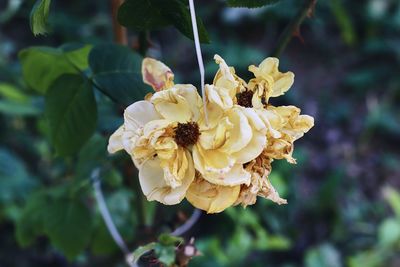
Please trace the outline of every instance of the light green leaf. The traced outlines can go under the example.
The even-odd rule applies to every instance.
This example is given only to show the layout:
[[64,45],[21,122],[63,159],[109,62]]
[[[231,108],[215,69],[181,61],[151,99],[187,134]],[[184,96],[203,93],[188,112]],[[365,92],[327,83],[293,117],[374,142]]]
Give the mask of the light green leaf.
[[342,267],[341,261],[340,259],[340,255],[337,249],[331,245],[329,244],[323,244],[307,251],[305,258],[305,266],[308,267]]
[[253,8],[257,8],[265,6],[274,4],[278,2],[280,0],[227,0],[227,2],[228,6],[233,7],[242,7]]
[[175,246],[165,246],[158,243],[157,243],[154,249],[156,254],[159,261],[163,263],[167,266],[171,266],[174,264],[175,260]]
[[184,241],[182,237],[179,237],[164,233],[160,235],[158,239],[159,243],[166,246],[174,246],[178,244],[183,242]]
[[89,56],[89,64],[93,74],[92,79],[98,89],[113,100],[126,106],[143,99],[146,94],[152,91],[150,87],[142,82],[141,68],[142,58],[138,54],[134,53],[125,47],[109,44],[111,45],[100,45],[93,48]]
[[31,29],[34,35],[38,35],[47,33],[48,31],[48,20],[49,10],[51,2],[51,0],[37,0],[31,12],[30,17],[30,23]]
[[52,142],[58,155],[63,156],[67,156],[73,154],[79,150],[93,134],[95,130],[97,122],[97,109],[93,91],[88,81],[81,76],[76,74],[64,74],[57,79],[51,86],[46,95],[46,102],[45,113],[48,120]]
[[33,47],[22,50],[19,54],[19,56],[22,66],[22,73],[25,80],[29,87],[42,94],[45,94],[52,82],[54,82],[60,75],[68,73],[79,73],[88,67],[87,59],[91,46],[87,45],[83,45],[79,46],[65,45],[60,48],[42,47]]
[[6,83],[0,83],[0,96],[1,96],[6,99],[18,102],[24,102],[28,101],[29,98],[30,97],[21,92],[21,90],[12,84]]
[[23,103],[15,102],[4,100],[0,100],[0,113],[1,113],[14,116],[36,116],[40,114],[41,114],[42,110],[38,107],[29,102],[27,103]]
[[152,250],[156,247],[157,243],[153,242],[143,246],[139,246],[133,253],[134,262],[137,262],[140,258],[142,256],[148,252]]
[[394,189],[390,187],[386,187],[383,192],[384,192],[384,196],[387,201],[391,207],[398,218],[400,218],[400,193],[399,193]]
[[85,249],[89,242],[92,233],[93,219],[89,209],[78,199],[67,199],[62,198],[54,200],[48,205],[44,222],[45,233],[49,236],[52,244],[59,249],[70,259],[74,258]]
[[397,244],[395,243],[400,243],[400,221],[397,220],[393,218],[389,218],[391,219],[387,219],[379,226],[378,237],[379,243],[384,246],[391,246]]

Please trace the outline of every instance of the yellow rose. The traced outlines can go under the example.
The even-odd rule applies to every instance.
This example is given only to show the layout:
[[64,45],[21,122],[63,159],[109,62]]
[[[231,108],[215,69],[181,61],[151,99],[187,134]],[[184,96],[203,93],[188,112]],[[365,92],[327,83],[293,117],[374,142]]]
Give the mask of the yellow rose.
[[111,154],[123,149],[129,154],[139,170],[139,178],[142,189],[148,200],[155,200],[170,205],[179,203],[185,196],[187,190],[194,177],[194,166],[190,148],[197,140],[200,133],[196,122],[199,118],[202,101],[193,85],[173,84],[174,75],[171,70],[162,63],[153,59],[147,58],[143,60],[142,69],[144,82],[152,86],[157,93],[147,96],[148,101],[140,101],[133,104],[126,109],[124,115],[124,123],[110,138],[108,149]]

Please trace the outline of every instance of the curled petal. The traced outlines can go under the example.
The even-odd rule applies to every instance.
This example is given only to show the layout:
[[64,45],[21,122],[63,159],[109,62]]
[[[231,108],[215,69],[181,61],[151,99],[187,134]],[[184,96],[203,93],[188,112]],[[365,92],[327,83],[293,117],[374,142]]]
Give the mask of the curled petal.
[[[185,196],[187,190],[192,182],[194,178],[195,172],[191,158],[188,162],[189,165],[186,171],[185,176],[182,180],[182,184],[174,188],[167,184],[166,180],[164,178],[164,170],[162,169],[160,159],[156,158],[147,160],[146,162],[142,164],[139,170],[139,179],[141,187],[143,192],[146,196],[149,201],[155,200],[162,203],[166,205],[174,205],[180,203]],[[191,155],[186,155],[189,157]]]
[[155,109],[166,119],[173,121],[180,122],[184,123],[190,121],[197,121],[200,116],[200,111],[202,103],[201,99],[196,89],[193,85],[178,85],[174,87],[167,90],[161,91],[156,93],[152,96],[151,101],[154,105]]
[[240,186],[224,186],[216,185],[212,184],[201,178],[197,178],[191,185],[188,189],[186,197],[189,202],[194,206],[209,213],[218,213],[233,205],[237,199],[239,195],[240,190]]
[[157,112],[151,102],[143,100],[144,101],[138,101],[127,107],[124,113],[124,121],[125,131],[135,131],[139,128],[143,127],[147,123],[153,120],[161,119],[161,116]]
[[124,129],[123,125],[119,127],[110,137],[107,149],[109,153],[114,153],[120,150],[124,149],[122,138],[124,131]]
[[170,68],[163,63],[157,60],[150,58],[145,58],[142,63],[142,68],[143,82],[151,86],[156,92],[159,91],[170,88],[174,85],[174,75]]

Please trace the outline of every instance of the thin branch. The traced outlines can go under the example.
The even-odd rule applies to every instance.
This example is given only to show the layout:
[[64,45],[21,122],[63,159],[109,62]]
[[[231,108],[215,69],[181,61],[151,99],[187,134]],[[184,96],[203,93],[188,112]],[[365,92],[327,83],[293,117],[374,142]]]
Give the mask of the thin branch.
[[109,232],[115,242],[124,254],[125,255],[126,263],[131,267],[137,267],[132,258],[132,255],[117,229],[113,221],[104,199],[104,197],[101,188],[101,183],[99,177],[101,169],[97,168],[92,171],[91,178],[97,204],[99,208],[100,213]]
[[128,45],[128,38],[127,29],[119,24],[118,20],[117,19],[118,10],[120,6],[123,2],[123,0],[111,0],[112,23],[113,27],[114,39],[116,43],[123,45]]
[[279,57],[286,47],[292,38],[296,33],[299,29],[300,26],[306,17],[311,16],[312,13],[316,4],[317,0],[305,0],[305,1],[303,5],[300,9],[297,14],[284,30],[279,38],[278,42],[275,48],[271,54],[271,55],[275,57]]
[[204,66],[201,49],[199,38],[197,23],[197,21],[195,11],[194,0],[189,0],[189,6],[191,17],[192,26],[196,52],[199,68],[201,79],[201,89],[203,101],[203,104],[205,119],[206,124],[208,124],[208,116],[206,106],[205,85],[205,73]]
[[191,229],[201,216],[202,213],[201,212],[199,209],[195,209],[193,213],[189,219],[182,225],[175,229],[171,234],[171,235],[176,236],[181,236]]

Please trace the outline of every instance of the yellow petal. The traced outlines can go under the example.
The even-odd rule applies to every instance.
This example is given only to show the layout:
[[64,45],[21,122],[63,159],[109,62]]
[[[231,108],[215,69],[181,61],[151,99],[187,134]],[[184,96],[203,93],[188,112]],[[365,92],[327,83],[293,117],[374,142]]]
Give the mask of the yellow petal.
[[275,80],[272,90],[271,97],[276,97],[282,95],[290,89],[294,82],[294,78],[295,76],[293,72],[288,72],[286,73],[280,73],[274,76]]
[[267,138],[266,138],[265,134],[264,134],[260,132],[254,132],[251,140],[246,147],[245,147],[238,152],[232,154],[232,157],[234,157],[237,163],[241,163],[243,164],[248,162],[254,159],[260,155],[266,146],[267,142]]
[[142,68],[143,82],[151,86],[156,91],[158,91],[170,88],[174,85],[173,81],[174,75],[170,69],[163,63],[154,59],[150,58],[145,58],[142,63]]
[[244,83],[245,82],[235,75],[235,71],[234,68],[228,66],[224,60],[218,55],[215,55],[214,58],[215,62],[219,65],[219,69],[215,76],[213,83],[216,87],[224,88],[224,89],[232,100],[235,96],[238,91],[239,92],[241,86],[241,82],[243,85]]
[[227,138],[225,143],[221,149],[223,151],[230,154],[240,151],[243,148],[249,143],[252,137],[252,130],[250,125],[246,117],[240,109],[241,108],[235,108],[227,111],[227,116],[230,122],[232,123],[233,127],[227,131]]
[[202,102],[200,96],[199,96],[195,87],[191,85],[181,85],[169,89],[161,91],[156,93],[152,96],[151,101],[154,105],[155,109],[166,119],[173,121],[184,123],[190,121],[197,121],[200,115],[200,110]]
[[[156,158],[148,160],[140,167],[139,172],[139,179],[141,187],[143,192],[146,196],[149,201],[155,200],[162,203],[166,205],[174,205],[180,203],[185,196],[188,189],[194,178],[195,171],[193,165],[191,157],[187,164],[189,164],[181,185],[175,188],[173,188],[167,184],[164,175],[165,175],[163,169],[161,168],[161,164],[160,160],[156,156]],[[190,157],[190,153],[186,156]]]
[[237,199],[240,191],[240,186],[232,186],[234,187],[213,185],[205,180],[200,178],[195,180],[191,185],[188,190],[186,196],[187,200],[195,207],[202,210],[206,211],[208,213],[218,213],[233,205]]
[[127,107],[124,113],[124,121],[125,131],[135,131],[139,128],[144,126],[148,122],[154,120],[160,119],[161,117],[154,108],[153,104],[148,101],[142,100],[144,101],[138,101]]
[[122,141],[122,137],[124,129],[123,125],[119,127],[110,137],[107,149],[109,153],[114,153],[120,150],[124,149],[123,143]]
[[240,185],[244,184],[249,185],[251,181],[251,174],[244,169],[242,164],[234,164],[231,168],[226,171],[227,170],[206,170],[205,174],[203,174],[203,178],[210,182],[214,184],[228,186],[233,186]]

